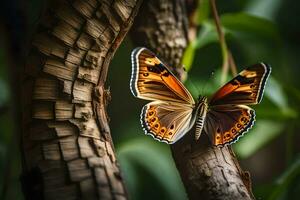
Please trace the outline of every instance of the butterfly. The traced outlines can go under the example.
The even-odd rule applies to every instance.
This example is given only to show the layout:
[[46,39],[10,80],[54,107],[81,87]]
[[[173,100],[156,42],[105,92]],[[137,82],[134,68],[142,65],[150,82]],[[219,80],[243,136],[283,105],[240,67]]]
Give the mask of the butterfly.
[[246,68],[209,98],[205,97],[200,97],[196,103],[189,91],[185,87],[159,58],[152,52],[146,48],[142,47],[138,47],[132,51],[131,57],[132,63],[132,73],[130,83],[130,88],[133,95],[139,98],[152,101],[142,108],[141,117],[141,124],[146,134],[149,134],[159,141],[171,144],[175,143],[181,138],[195,125],[195,139],[198,140],[203,131],[207,134],[212,143],[217,146],[222,146],[234,143],[246,132],[253,126],[255,119],[255,111],[246,105],[254,105],[260,103],[268,76],[270,75],[271,67],[264,63],[260,63]]

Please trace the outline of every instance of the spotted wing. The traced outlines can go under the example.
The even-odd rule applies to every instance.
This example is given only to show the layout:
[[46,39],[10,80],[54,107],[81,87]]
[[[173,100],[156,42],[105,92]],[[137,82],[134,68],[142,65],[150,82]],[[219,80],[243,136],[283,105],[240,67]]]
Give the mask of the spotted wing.
[[245,133],[253,126],[255,119],[255,114],[254,110],[247,106],[243,105],[227,105],[225,106],[214,106],[213,109],[210,109],[207,114],[204,126],[204,130],[208,135],[214,145],[221,146],[233,143],[235,142]]
[[142,110],[141,117],[141,122],[144,130],[146,134],[150,134],[156,139],[162,142],[165,142],[169,144],[175,143],[177,141],[182,137],[190,130],[193,125],[195,120],[194,120],[192,115],[193,109],[190,107],[183,104],[162,102],[156,101],[157,102],[152,102],[145,105]]
[[161,60],[156,57],[154,53],[147,49],[139,47],[133,50],[131,57],[132,57],[132,74],[130,83],[130,87],[133,95],[142,99],[151,100],[159,100],[166,101],[179,102],[193,105],[194,101],[192,96],[184,86],[172,73],[162,62]]
[[271,71],[271,67],[263,63],[260,63],[247,68],[241,72],[234,78],[217,91],[210,100],[209,104],[210,106],[219,105],[248,105],[257,104],[261,101],[266,81]]

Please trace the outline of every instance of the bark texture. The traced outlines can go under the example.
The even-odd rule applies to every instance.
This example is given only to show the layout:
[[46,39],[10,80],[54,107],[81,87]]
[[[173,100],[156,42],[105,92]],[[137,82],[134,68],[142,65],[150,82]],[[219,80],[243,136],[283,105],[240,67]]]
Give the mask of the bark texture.
[[145,1],[142,6],[132,28],[130,32],[134,43],[138,46],[144,46],[148,48],[157,53],[158,56],[168,62],[165,62],[174,68],[170,69],[178,76],[182,79],[184,79],[185,75],[183,68],[181,66],[181,60],[184,50],[188,43],[187,39],[188,35],[188,22],[185,11],[185,5],[184,1],[180,0],[154,0],[152,1]]
[[33,46],[30,50],[24,70],[24,76],[22,84],[23,90],[23,125],[22,142],[23,164],[22,186],[26,199],[126,199],[127,197],[120,171],[115,155],[108,124],[109,119],[106,113],[106,107],[110,97],[109,92],[104,86],[109,64],[114,54],[130,27],[142,1],[140,0],[71,0],[67,1],[51,1],[50,9],[43,18],[32,41]]
[[[239,164],[234,155],[230,147],[218,148],[212,146],[205,134],[202,135],[199,141],[194,141],[194,129],[183,138],[175,144],[171,146],[172,154],[188,195],[189,199],[210,199],[214,200],[221,199],[238,199],[252,199],[254,198],[251,192],[251,186],[248,173],[244,173],[240,168]],[[132,37],[135,43],[140,46],[145,46],[151,49],[175,69],[181,80],[183,79],[180,62],[182,57],[183,52],[188,43],[188,36],[187,14],[185,10],[185,4],[183,0],[156,0],[144,2],[138,16],[135,21],[133,28]]]

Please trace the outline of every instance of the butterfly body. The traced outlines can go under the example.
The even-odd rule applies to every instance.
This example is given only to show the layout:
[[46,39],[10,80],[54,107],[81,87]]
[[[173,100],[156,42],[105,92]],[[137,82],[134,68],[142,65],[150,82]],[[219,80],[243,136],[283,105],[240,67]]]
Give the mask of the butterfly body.
[[198,140],[202,132],[206,133],[214,145],[221,146],[230,144],[236,141],[246,132],[251,128],[255,120],[255,111],[246,105],[258,104],[261,100],[266,81],[272,69],[268,65],[261,63],[248,67],[221,88],[210,98],[200,97],[196,103],[190,93],[161,60],[157,58],[155,54],[146,48],[140,47],[133,50],[131,55],[132,63],[132,74],[130,83],[130,87],[133,95],[139,98],[152,101],[143,107],[141,115],[141,123],[145,133],[150,135],[162,142],[173,144],[186,134],[195,125],[195,139]]
[[195,124],[195,139],[197,140],[199,139],[203,129],[207,113],[208,109],[207,97],[201,97],[198,102],[199,102],[196,110],[198,111],[197,114],[197,118]]

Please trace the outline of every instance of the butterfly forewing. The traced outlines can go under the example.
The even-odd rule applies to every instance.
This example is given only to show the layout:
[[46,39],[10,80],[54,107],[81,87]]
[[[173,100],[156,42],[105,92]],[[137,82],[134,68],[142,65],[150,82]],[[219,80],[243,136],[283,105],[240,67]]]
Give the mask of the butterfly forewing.
[[149,50],[145,48],[136,48],[132,53],[132,75],[130,84],[131,90],[134,96],[144,99],[149,100],[161,100],[166,101],[179,102],[184,103],[190,105],[194,105],[194,101],[192,96],[184,86],[161,61],[161,60],[156,57],[154,53]]
[[209,102],[210,106],[219,105],[250,105],[257,104],[261,101],[266,81],[272,69],[267,65],[263,63],[261,63],[248,67],[237,75],[237,76],[227,83],[216,92],[213,96]]
[[[142,99],[151,100],[152,102],[145,105],[142,110],[141,117],[142,126],[146,133],[151,135],[156,139],[171,144],[177,141],[186,134],[201,116],[197,116],[200,109],[201,104],[196,105],[191,95],[181,82],[176,78],[161,60],[156,57],[154,53],[145,48],[136,48],[132,53],[132,74],[130,83],[130,87],[133,95]],[[263,63],[248,67],[234,78],[218,90],[209,100],[206,117],[203,117],[204,124],[203,128],[208,135],[214,145],[221,146],[235,142],[241,136],[251,128],[255,120],[255,111],[246,105],[250,105],[257,104],[261,101],[265,84],[268,77],[271,71],[270,67]]]
[[194,101],[192,96],[184,86],[156,56],[149,50],[145,48],[136,48],[132,53],[132,75],[130,85],[132,93],[139,98],[153,101],[143,107],[141,115],[141,123],[146,133],[151,135],[156,139],[171,144],[175,142],[183,136],[192,126],[192,115],[195,102]]

